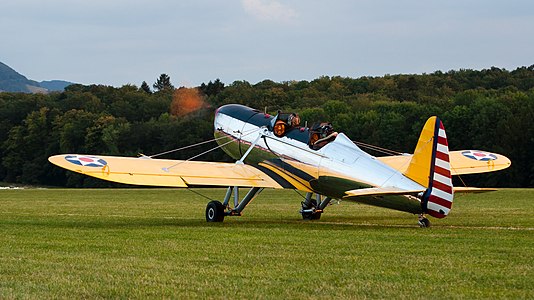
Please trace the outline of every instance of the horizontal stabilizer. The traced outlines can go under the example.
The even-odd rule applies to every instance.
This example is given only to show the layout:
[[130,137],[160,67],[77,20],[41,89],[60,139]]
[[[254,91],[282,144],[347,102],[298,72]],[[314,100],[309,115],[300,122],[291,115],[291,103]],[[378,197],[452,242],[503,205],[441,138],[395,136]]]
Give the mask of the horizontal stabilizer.
[[351,190],[345,192],[344,198],[352,197],[365,196],[370,196],[391,195],[416,195],[425,191],[426,190],[407,190],[401,189],[394,187],[380,187],[378,188],[367,188]]
[[[451,173],[453,175],[473,174],[497,171],[507,168],[511,165],[510,159],[500,154],[499,154],[476,150],[461,150],[457,151],[450,151],[449,154]],[[376,158],[379,160],[402,173],[404,173],[408,167],[413,155],[409,154],[404,155],[379,157]]]
[[468,187],[454,187],[454,193],[480,193],[496,191],[499,189],[491,188],[486,188]]

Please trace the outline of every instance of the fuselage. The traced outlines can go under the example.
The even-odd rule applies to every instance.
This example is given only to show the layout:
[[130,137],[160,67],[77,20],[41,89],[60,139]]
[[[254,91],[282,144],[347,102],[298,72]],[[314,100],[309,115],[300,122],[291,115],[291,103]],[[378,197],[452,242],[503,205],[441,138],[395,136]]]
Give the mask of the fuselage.
[[[420,190],[425,188],[362,150],[356,145],[343,133],[339,133],[335,139],[316,151],[310,147],[310,129],[303,127],[290,127],[281,138],[273,133],[273,119],[276,117],[242,105],[231,104],[220,107],[215,114],[214,127],[217,141],[224,151],[234,159],[240,160],[244,157],[243,162],[253,165],[269,173],[285,187],[319,194],[339,199],[343,198],[346,191],[364,188],[377,187],[395,187],[407,190]],[[398,195],[359,197],[355,201],[413,213],[422,213],[421,202],[417,197],[410,197]],[[252,144],[252,150],[248,151]]]

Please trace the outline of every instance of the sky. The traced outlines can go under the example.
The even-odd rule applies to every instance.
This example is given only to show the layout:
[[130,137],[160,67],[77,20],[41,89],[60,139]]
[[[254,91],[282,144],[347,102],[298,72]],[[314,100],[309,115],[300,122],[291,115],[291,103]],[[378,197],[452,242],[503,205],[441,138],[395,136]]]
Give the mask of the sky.
[[168,74],[175,86],[196,86],[218,78],[227,85],[239,79],[255,83],[268,79],[275,81],[312,80],[321,76],[341,76],[345,77],[380,76],[387,74],[414,74],[463,69],[486,69],[494,66],[510,70],[534,64],[534,0],[423,0],[178,0],[17,0],[0,2],[0,60],[29,78],[37,81],[57,79],[86,84],[101,84],[119,86],[126,84],[140,85],[143,80],[152,85],[162,72]]

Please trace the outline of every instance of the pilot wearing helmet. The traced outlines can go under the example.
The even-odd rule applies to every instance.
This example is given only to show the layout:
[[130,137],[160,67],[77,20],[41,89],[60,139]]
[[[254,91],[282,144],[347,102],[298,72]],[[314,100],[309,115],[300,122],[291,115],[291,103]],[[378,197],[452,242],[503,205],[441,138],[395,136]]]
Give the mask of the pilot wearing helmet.
[[309,144],[311,149],[318,150],[335,139],[339,133],[335,132],[331,123],[321,123],[313,126],[310,132],[310,139]]
[[282,113],[279,111],[277,115],[273,120],[271,124],[274,134],[278,137],[282,137],[288,131],[292,128],[296,128],[300,126],[300,117],[295,113]]

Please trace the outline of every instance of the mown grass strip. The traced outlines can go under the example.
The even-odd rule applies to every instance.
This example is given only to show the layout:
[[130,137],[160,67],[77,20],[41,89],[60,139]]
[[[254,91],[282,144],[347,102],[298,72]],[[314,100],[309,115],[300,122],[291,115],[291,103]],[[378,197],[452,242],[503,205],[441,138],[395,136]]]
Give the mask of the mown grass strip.
[[[507,190],[491,193],[458,197],[450,216],[442,220],[433,219],[433,228],[421,229],[416,226],[416,217],[405,213],[351,203],[329,206],[319,221],[303,222],[298,214],[301,198],[292,191],[266,191],[250,204],[241,218],[227,218],[223,224],[207,224],[204,219],[206,199],[184,190],[138,189],[50,190],[0,190],[0,298],[250,298],[534,298],[534,237],[534,192],[528,189]],[[224,189],[199,190],[213,199],[223,197]]]

